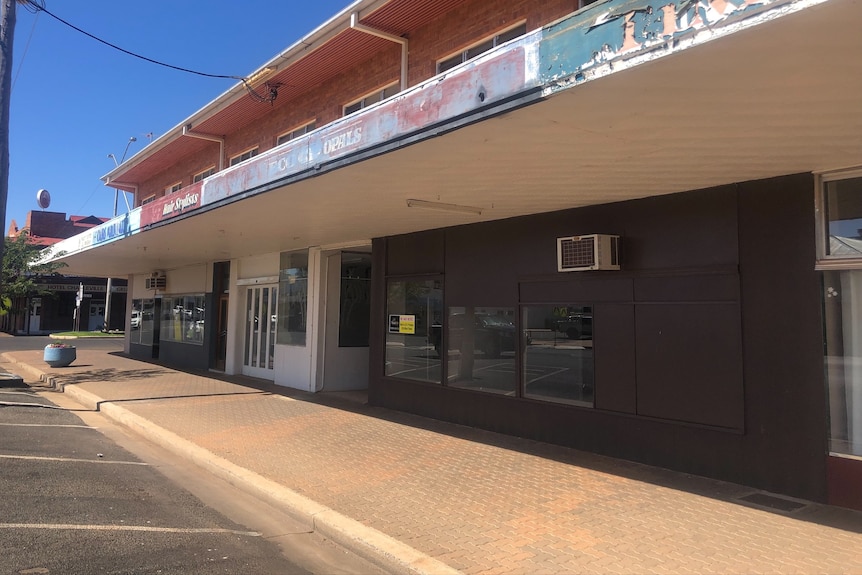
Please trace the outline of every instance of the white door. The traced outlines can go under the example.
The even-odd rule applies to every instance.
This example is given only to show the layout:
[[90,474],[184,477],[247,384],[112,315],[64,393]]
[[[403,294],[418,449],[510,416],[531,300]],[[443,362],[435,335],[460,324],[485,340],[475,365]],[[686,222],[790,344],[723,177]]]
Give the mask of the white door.
[[271,285],[249,287],[246,291],[245,312],[245,330],[242,374],[250,376],[273,380],[274,358],[277,317],[277,284]]
[[33,298],[30,304],[29,333],[39,332],[41,328],[40,324],[41,322],[41,309],[42,305],[41,298]]
[[371,253],[358,251],[324,254],[325,277],[324,324],[322,364],[322,373],[319,373],[317,391],[363,390],[368,388],[369,350],[368,344],[370,316]]

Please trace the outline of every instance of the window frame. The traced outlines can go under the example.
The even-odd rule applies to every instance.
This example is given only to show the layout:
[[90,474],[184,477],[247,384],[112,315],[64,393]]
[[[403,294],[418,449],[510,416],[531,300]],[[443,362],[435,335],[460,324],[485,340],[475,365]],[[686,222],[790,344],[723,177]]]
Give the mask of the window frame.
[[[400,93],[400,81],[394,81],[378,89],[368,93],[343,105],[342,111],[344,117],[359,111],[376,103],[381,102],[391,97]],[[394,87],[395,91],[387,96],[387,91]],[[358,108],[348,111],[348,109],[357,105],[359,104]]]
[[183,187],[182,180],[171,185],[166,186],[164,191],[164,195],[167,195],[178,192]]
[[192,179],[192,183],[197,183],[215,174],[216,170],[215,164],[207,169],[200,172],[194,175]]
[[141,206],[145,205],[152,202],[156,200],[156,194],[152,194],[142,199],[141,204]]
[[276,136],[276,146],[279,146],[292,140],[307,134],[317,128],[316,124],[317,120],[316,118],[303,124],[299,125],[294,128]]
[[815,239],[816,255],[815,270],[862,269],[862,257],[850,256],[839,256],[827,254],[827,241],[829,228],[826,189],[828,183],[851,179],[862,178],[862,166],[850,169],[823,173],[815,175]]
[[[474,42],[460,50],[449,54],[437,60],[435,66],[437,75],[443,73],[484,54],[505,43],[516,38],[526,35],[527,31],[525,19],[511,26]],[[525,32],[504,40],[500,40],[500,37],[523,26]],[[479,46],[490,41],[492,46],[474,55],[469,55],[469,52]],[[461,60],[451,64],[444,68],[442,66],[458,58]]]
[[250,159],[254,157],[259,154],[259,146],[255,146],[247,149],[244,151],[231,157],[229,160],[229,166],[232,167],[242,162]]

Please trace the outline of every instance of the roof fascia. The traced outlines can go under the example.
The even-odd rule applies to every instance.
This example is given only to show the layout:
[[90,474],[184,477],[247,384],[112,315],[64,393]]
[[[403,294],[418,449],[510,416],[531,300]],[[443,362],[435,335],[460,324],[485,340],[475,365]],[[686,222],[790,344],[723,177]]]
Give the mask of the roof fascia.
[[[358,21],[394,0],[356,0],[337,14],[297,41],[282,52],[255,70],[248,78],[263,74],[267,68],[274,68],[268,76],[290,66],[324,45],[341,32],[351,27],[351,16],[356,13]],[[113,182],[129,169],[138,165],[176,139],[183,136],[183,130],[189,125],[193,126],[207,118],[224,110],[246,95],[245,83],[239,82],[205,106],[163,134],[123,163],[100,178],[106,186],[111,186]]]

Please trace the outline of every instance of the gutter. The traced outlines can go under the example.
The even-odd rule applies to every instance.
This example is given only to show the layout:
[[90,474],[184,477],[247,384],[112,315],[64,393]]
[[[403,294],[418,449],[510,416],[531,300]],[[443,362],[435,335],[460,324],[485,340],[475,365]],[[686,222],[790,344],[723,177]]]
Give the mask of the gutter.
[[359,23],[359,16],[358,12],[353,12],[350,17],[350,28],[362,32],[397,43],[401,44],[401,63],[400,86],[400,91],[406,90],[408,86],[408,41],[407,39],[368,27]]
[[218,171],[224,170],[224,154],[225,138],[191,131],[192,124],[190,123],[183,126],[182,131],[182,135],[204,140],[220,143],[219,144]]

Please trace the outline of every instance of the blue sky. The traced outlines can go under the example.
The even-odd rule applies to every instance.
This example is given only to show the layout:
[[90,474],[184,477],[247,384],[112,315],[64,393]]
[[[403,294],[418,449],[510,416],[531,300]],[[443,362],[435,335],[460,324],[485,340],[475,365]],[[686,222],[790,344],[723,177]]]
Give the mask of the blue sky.
[[[52,199],[49,210],[74,215],[112,216],[115,192],[102,184],[100,178],[114,167],[110,152],[120,159],[131,137],[138,139],[128,147],[128,159],[148,144],[147,133],[160,136],[234,85],[234,80],[207,78],[158,66],[116,51],[62,24],[44,12],[37,15],[19,6],[14,46],[13,87],[11,103],[9,190],[4,235],[12,218],[23,226],[28,211],[40,209],[35,201],[38,189],[48,189]],[[79,28],[129,51],[173,65],[212,74],[246,76],[350,4],[350,0],[316,0],[309,2],[278,0],[45,0],[46,9]],[[118,213],[126,210],[121,198]]]

